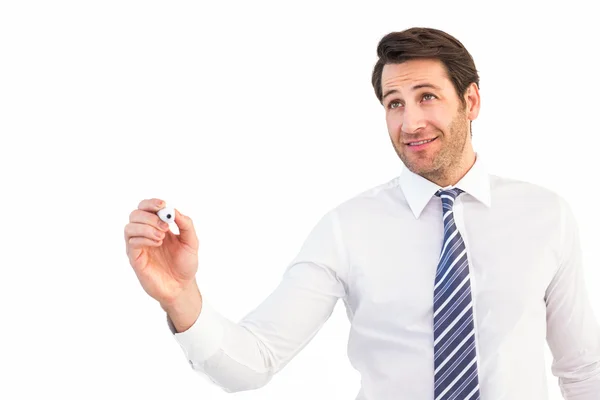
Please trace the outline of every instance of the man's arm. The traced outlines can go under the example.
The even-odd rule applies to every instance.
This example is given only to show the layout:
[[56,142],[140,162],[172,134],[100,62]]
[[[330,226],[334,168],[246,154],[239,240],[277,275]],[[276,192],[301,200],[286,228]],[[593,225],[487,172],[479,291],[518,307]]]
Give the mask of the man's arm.
[[270,381],[274,374],[281,370],[295,355],[309,343],[333,312],[338,299],[346,295],[346,284],[347,262],[336,213],[333,211],[325,215],[312,230],[295,259],[289,264],[278,287],[256,308],[237,323],[230,321],[217,312],[205,299],[200,299],[201,310],[197,318],[187,330],[180,332],[171,319],[178,320],[177,325],[186,327],[198,308],[196,291],[190,290],[190,307],[165,308],[169,325],[193,369],[204,375],[227,392],[235,392],[260,388]]
[[600,400],[600,329],[589,300],[585,284],[578,228],[575,218],[568,204],[561,197],[561,230],[559,255],[560,265],[546,292],[547,318],[547,341],[553,356],[552,373],[559,378],[559,384],[564,398],[568,400]]
[[169,304],[161,304],[161,306],[167,314],[167,321],[173,333],[188,331],[197,319],[202,309],[202,296],[198,287],[196,279],[194,279],[191,284],[187,287],[179,297]]

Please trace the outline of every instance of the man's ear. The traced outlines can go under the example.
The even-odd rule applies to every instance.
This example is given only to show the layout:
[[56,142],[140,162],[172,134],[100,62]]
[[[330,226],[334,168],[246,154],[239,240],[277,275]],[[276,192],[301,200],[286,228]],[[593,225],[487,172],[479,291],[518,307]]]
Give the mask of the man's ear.
[[480,108],[480,96],[479,89],[476,83],[472,82],[469,86],[466,91],[464,99],[466,104],[466,111],[468,119],[471,121],[475,120],[478,116]]

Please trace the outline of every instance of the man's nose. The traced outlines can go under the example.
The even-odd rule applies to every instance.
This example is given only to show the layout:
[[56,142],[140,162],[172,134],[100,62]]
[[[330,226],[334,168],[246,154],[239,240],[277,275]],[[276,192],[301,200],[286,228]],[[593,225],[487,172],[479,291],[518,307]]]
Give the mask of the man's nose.
[[413,134],[424,128],[426,125],[426,123],[423,110],[417,106],[411,106],[413,107],[406,106],[403,114],[402,131],[409,134]]

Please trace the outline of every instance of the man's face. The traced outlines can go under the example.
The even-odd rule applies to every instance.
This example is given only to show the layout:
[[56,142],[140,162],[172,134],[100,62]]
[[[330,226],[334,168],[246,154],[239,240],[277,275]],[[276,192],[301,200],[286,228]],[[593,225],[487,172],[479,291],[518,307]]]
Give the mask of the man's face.
[[[472,152],[470,137],[469,118],[472,114],[461,102],[441,62],[437,60],[423,59],[416,59],[397,64],[386,64],[383,69],[382,80],[383,105],[385,109],[388,132],[396,152],[406,167],[413,172],[435,182],[443,181],[453,176]],[[415,145],[411,144],[426,140],[434,140],[428,143]]]

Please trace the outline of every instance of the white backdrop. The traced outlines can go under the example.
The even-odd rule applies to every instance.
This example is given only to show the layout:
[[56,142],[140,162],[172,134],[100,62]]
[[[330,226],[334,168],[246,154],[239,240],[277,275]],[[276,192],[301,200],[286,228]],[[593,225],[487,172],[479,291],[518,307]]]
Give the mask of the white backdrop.
[[[370,2],[357,6],[344,2],[184,2],[106,1],[5,1],[0,3],[0,160],[2,223],[0,246],[0,399],[30,399],[57,396],[62,399],[353,399],[359,389],[359,377],[346,358],[348,323],[341,303],[316,338],[262,390],[228,395],[192,371],[167,327],[162,309],[142,289],[128,263],[122,234],[129,214],[143,198],[160,197],[194,219],[201,244],[199,280],[204,295],[224,315],[237,321],[269,294],[313,225],[328,210],[353,195],[397,176],[403,168],[389,141],[382,110],[369,83],[377,42],[384,34],[414,26],[437,27],[459,38],[473,55],[481,77],[482,110],[473,125],[475,150],[482,154],[493,173],[529,181],[551,188],[566,197],[579,220],[588,286],[595,311],[600,316],[600,265],[595,257],[600,219],[596,202],[600,62],[596,56],[600,34],[590,2],[572,0],[561,6],[519,1],[483,5],[473,2]],[[550,399],[561,398],[547,355]]]

